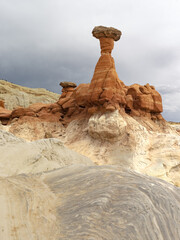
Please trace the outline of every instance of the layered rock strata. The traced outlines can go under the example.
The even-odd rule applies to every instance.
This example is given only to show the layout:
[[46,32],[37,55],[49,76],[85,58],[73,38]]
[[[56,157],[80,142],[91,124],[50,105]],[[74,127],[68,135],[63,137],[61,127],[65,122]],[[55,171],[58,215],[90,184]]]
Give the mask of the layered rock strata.
[[145,240],[180,240],[180,189],[177,188],[163,181],[128,171],[111,166],[81,166],[76,165],[32,175],[22,174],[16,176],[6,177],[1,177],[0,186],[1,190],[0,201],[0,209],[1,213],[0,224],[1,228],[0,235],[0,239],[5,240],[22,240],[27,239],[60,240],[87,240],[94,239],[103,240],[122,239]]

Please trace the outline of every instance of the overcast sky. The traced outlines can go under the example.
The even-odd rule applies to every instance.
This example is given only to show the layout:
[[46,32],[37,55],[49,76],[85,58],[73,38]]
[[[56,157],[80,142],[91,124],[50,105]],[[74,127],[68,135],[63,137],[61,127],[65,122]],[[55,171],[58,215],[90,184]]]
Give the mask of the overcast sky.
[[5,79],[11,82],[24,86],[45,88],[51,91],[60,92],[59,81],[71,81],[77,84],[90,82],[93,74],[94,69],[100,55],[100,49],[98,40],[92,37],[91,33],[94,26],[102,25],[114,27],[122,31],[122,36],[120,40],[116,42],[112,54],[115,60],[116,68],[119,77],[126,85],[130,85],[134,83],[143,84],[149,83],[155,86],[157,90],[162,94],[164,110],[163,116],[167,120],[180,121],[180,0],[75,0],[0,0],[0,79]]

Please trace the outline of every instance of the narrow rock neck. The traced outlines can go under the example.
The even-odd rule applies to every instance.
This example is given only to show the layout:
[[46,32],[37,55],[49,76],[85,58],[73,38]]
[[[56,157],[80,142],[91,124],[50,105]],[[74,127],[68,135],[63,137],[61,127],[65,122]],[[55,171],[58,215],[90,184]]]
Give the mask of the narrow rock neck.
[[114,46],[114,40],[111,38],[100,38],[99,41],[100,39],[101,54],[102,55],[107,54],[111,54],[112,50]]

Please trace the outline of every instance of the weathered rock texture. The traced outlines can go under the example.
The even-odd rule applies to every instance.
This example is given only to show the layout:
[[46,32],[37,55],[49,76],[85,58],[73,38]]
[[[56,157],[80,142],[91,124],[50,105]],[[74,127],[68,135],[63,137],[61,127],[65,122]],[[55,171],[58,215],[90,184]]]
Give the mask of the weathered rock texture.
[[114,44],[114,42],[112,38],[100,38],[101,52],[101,56],[96,66],[95,71],[88,90],[88,102],[92,105],[99,106],[98,105],[102,106],[107,110],[113,111],[117,108],[121,108],[118,106],[125,106],[125,92],[126,92],[124,83],[121,81],[119,79],[115,69],[115,64],[113,59],[111,56],[111,52],[113,48]]
[[3,118],[7,119],[5,118],[9,119],[11,115],[11,112],[13,111],[9,110],[8,110],[2,107],[0,107],[0,118],[3,119]]
[[122,239],[145,240],[180,240],[180,189],[177,188],[163,181],[137,174],[126,170],[122,171],[116,167],[109,166],[103,167],[95,166],[91,167],[81,166],[71,166],[65,168],[41,174],[31,175],[29,176],[24,174],[10,177],[1,177],[0,186],[1,190],[0,201],[0,209],[1,213],[0,224],[1,228],[0,235],[0,239],[7,240],[12,240],[16,239],[21,240],[27,239],[60,240],[90,240],[109,240]]
[[180,123],[174,122],[169,122],[170,126],[174,129],[180,134]]
[[61,113],[61,109],[62,109],[60,105],[56,103],[49,104],[37,103],[33,103],[35,104],[31,104],[28,108],[19,107],[13,110],[8,110],[0,107],[0,121],[4,124],[12,123],[18,120],[19,124],[22,124],[22,122],[29,122],[31,123],[39,121],[40,122],[59,122],[59,120],[63,114]]
[[118,41],[120,38],[122,34],[120,30],[119,32],[119,30],[112,27],[111,27],[98,26],[94,28],[92,32],[93,36],[99,39],[102,38],[111,38],[116,41]]
[[102,114],[98,113],[87,119],[74,120],[68,125],[66,129],[64,142],[66,146],[82,154],[87,156],[99,165],[110,164],[120,165],[124,168],[131,169],[137,172],[160,178],[179,186],[180,186],[180,173],[179,169],[180,163],[180,135],[165,122],[156,122],[147,119],[133,118],[128,115],[122,115],[117,111],[109,112]]
[[65,147],[61,141],[57,139],[53,138],[43,139],[37,141],[31,142],[27,142],[22,139],[16,137],[10,133],[0,130],[0,150],[1,154],[0,161],[0,176],[10,176],[24,173],[29,174],[42,172],[64,167],[64,166],[76,164],[77,165],[93,165],[92,161],[86,157],[79,154]]
[[32,117],[32,121],[30,123],[29,118],[26,122],[26,117],[22,118],[17,121],[15,121],[10,125],[3,126],[2,129],[4,128],[8,128],[8,131],[12,133],[18,137],[21,138],[25,139],[29,141],[32,141],[45,138],[56,138],[63,139],[65,132],[65,128],[59,121],[57,122],[52,122],[44,121],[46,122],[40,121],[34,121]]
[[3,99],[5,108],[9,110],[12,110],[18,107],[22,107],[25,108],[29,107],[29,105],[40,102],[43,103],[53,103],[57,101],[60,95],[49,91],[45,89],[41,88],[34,88],[23,87],[19,85],[14,84],[4,80],[0,80],[0,101]]
[[61,82],[60,85],[61,87],[66,88],[74,88],[78,86],[74,83],[72,82],[71,82]]
[[4,105],[4,101],[2,100],[0,100],[0,107],[4,108],[5,106]]
[[31,121],[29,121],[30,117],[25,116],[8,125],[0,127],[14,134],[18,137],[31,141],[46,138],[57,138],[64,142],[65,145],[75,151],[90,158],[98,165],[110,164],[114,164],[134,170],[138,172],[157,177],[163,179],[180,187],[180,173],[179,169],[180,161],[180,134],[165,121],[153,121],[147,118],[132,117],[124,113],[120,113],[117,109],[116,111],[103,113],[94,113],[90,118],[85,117],[81,119],[76,119],[70,122],[68,126],[64,127],[61,121],[53,122],[34,121],[34,116]]

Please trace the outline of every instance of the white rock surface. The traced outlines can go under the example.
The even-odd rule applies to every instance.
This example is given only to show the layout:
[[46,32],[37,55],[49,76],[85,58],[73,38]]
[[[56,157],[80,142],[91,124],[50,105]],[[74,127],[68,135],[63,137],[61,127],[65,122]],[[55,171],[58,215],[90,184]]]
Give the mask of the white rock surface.
[[137,172],[160,178],[165,180],[178,186],[180,186],[180,173],[179,169],[180,163],[180,136],[176,130],[172,128],[169,124],[160,122],[154,122],[148,119],[137,118],[133,118],[125,114],[119,114],[116,110],[115,112],[102,115],[97,114],[88,119],[75,120],[70,123],[66,129],[59,123],[24,123],[21,125],[14,123],[9,127],[9,131],[18,136],[28,140],[34,140],[45,137],[46,133],[50,133],[53,138],[58,138],[69,148],[91,159],[95,164],[99,165],[110,164],[117,165],[131,169]]
[[27,142],[24,140],[16,137],[10,133],[0,130],[0,154],[1,152],[0,161],[0,176],[10,176],[24,173],[28,174],[29,173],[36,173],[55,169],[74,164],[93,165],[93,162],[88,158],[77,153],[72,150],[66,148],[60,140],[52,138],[39,140],[32,142]]
[[89,122],[82,120],[72,121],[66,129],[65,145],[74,150],[90,158],[98,165],[111,164],[116,164],[136,171],[140,173],[144,173],[148,175],[161,178],[178,186],[180,186],[180,173],[179,169],[180,163],[180,136],[177,132],[167,125],[158,126],[158,123],[154,123],[153,121],[145,119],[146,120],[135,119],[127,115],[123,115],[123,116],[116,112],[103,116],[97,115],[90,118]]
[[125,133],[127,124],[125,120],[123,118],[119,113],[117,109],[116,111],[112,112],[108,112],[104,114],[95,114],[89,119],[88,124],[88,131],[89,135],[95,138],[113,140],[117,140],[119,136]]
[[172,128],[175,129],[180,135],[180,123],[173,123],[175,122],[171,123],[173,122],[169,123]]
[[[152,122],[140,122],[127,116],[120,116],[126,123],[126,132],[120,130],[117,134],[109,134],[105,127],[105,138],[101,138],[96,134],[92,137],[89,133],[88,120],[80,120],[71,122],[61,137],[62,128],[53,133],[63,140],[65,144],[76,151],[92,158],[96,164],[114,164],[114,166],[94,166],[90,159],[66,148],[60,140],[53,138],[43,139],[30,142],[15,136],[7,131],[12,127],[1,127],[5,130],[0,130],[0,211],[1,215],[0,222],[0,240],[22,240],[26,239],[33,240],[39,239],[46,240],[70,240],[88,240],[92,239],[107,240],[122,239],[145,240],[180,240],[180,189],[164,181],[146,176],[151,175],[161,178],[178,185],[180,160],[180,136],[170,128],[163,131],[156,129]],[[32,137],[38,137],[37,127],[28,128],[23,125],[19,129],[19,135],[30,140],[31,133],[35,132]],[[40,131],[40,137],[45,128],[48,132],[48,122]],[[110,130],[117,132],[114,127]],[[147,175],[140,174],[136,172],[146,173]],[[104,126],[99,123],[98,127]],[[132,169],[136,171],[127,170]]]
[[92,240],[121,240],[125,239],[142,240],[180,240],[180,189],[164,181],[153,178],[125,170],[121,171],[117,166],[80,166],[74,165],[41,174],[31,175],[22,174],[17,176],[5,177],[0,177],[0,211],[1,215],[0,222],[0,239],[5,240]]

